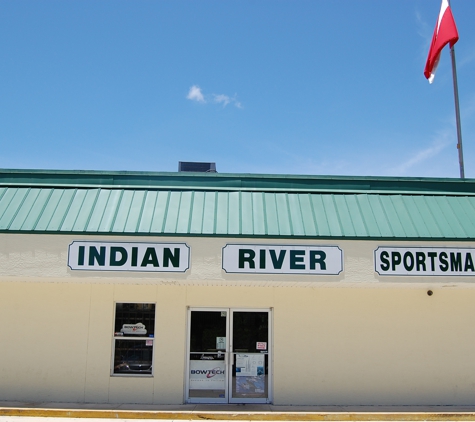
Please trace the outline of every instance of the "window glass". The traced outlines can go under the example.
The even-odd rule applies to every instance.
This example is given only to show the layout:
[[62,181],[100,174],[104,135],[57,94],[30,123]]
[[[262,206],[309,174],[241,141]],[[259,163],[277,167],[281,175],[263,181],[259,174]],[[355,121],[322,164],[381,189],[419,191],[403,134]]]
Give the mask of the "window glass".
[[114,341],[113,374],[140,375],[151,375],[153,366],[153,352],[155,320],[155,304],[143,303],[117,303],[116,307],[114,331]]

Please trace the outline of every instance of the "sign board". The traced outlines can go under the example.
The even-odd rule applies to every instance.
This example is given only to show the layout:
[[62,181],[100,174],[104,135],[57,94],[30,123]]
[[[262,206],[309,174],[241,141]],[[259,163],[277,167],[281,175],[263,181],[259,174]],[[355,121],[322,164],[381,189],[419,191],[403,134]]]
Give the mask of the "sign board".
[[164,272],[184,272],[189,268],[190,248],[184,243],[127,243],[105,242],[74,241],[69,247],[68,256],[68,266],[73,270],[116,271]]
[[343,271],[343,252],[338,246],[267,245],[245,244],[228,244],[223,248],[222,257],[222,261],[223,269],[228,273],[261,273],[300,274],[327,275],[337,275]]
[[226,348],[226,337],[216,337],[216,349],[219,350],[225,350]]
[[374,261],[375,271],[382,276],[475,276],[475,249],[471,248],[411,247],[378,247],[374,252]]
[[225,389],[225,363],[223,360],[219,361],[201,360],[190,360],[190,368],[189,389]]
[[125,335],[129,334],[142,335],[146,335],[147,333],[146,327],[143,323],[139,322],[140,323],[132,324],[123,324],[123,328],[119,331]]
[[257,342],[256,345],[256,350],[267,350],[267,342]]

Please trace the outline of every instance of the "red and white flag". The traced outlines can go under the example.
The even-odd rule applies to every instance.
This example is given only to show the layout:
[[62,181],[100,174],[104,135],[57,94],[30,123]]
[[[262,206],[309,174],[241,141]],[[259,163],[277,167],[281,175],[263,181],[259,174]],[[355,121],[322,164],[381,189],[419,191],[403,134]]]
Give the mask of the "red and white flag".
[[424,72],[425,77],[432,83],[435,75],[442,49],[448,44],[452,47],[459,39],[457,28],[450,8],[448,0],[442,0],[441,8],[436,26],[434,32]]

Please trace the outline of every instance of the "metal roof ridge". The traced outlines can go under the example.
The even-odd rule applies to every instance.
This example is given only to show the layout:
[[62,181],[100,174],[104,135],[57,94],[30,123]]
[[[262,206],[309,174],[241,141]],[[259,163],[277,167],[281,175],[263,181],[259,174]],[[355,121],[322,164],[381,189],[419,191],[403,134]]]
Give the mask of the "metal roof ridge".
[[434,177],[394,176],[371,176],[349,175],[312,175],[308,174],[266,173],[229,173],[189,172],[163,171],[112,170],[79,170],[57,169],[14,169],[0,168],[0,179],[4,173],[18,174],[23,173],[29,173],[38,175],[42,174],[61,175],[86,175],[97,176],[101,175],[148,176],[175,176],[192,177],[201,176],[213,178],[218,178],[222,177],[231,178],[271,178],[306,179],[341,180],[349,179],[352,180],[376,180],[399,181],[438,181],[460,183],[471,183],[475,182],[475,178],[466,178],[462,179],[453,177]]
[[318,187],[312,188],[270,188],[233,187],[199,186],[178,186],[174,187],[169,185],[103,185],[77,184],[65,184],[43,183],[36,185],[29,183],[0,183],[0,187],[20,187],[18,188],[36,187],[66,189],[94,189],[101,190],[105,189],[116,190],[136,190],[159,191],[167,191],[171,192],[175,191],[204,192],[251,192],[274,193],[316,194],[347,195],[355,194],[364,195],[395,195],[418,196],[475,196],[475,192],[461,191],[442,191],[420,190],[402,190],[394,189],[390,190],[356,189],[348,189],[322,188]]
[[425,195],[429,194],[444,195],[475,195],[475,179],[436,178],[418,177],[308,175],[232,173],[146,172],[134,171],[57,170],[56,170],[0,169],[0,186],[25,186],[132,189],[218,191],[291,192],[300,193],[304,192],[359,193],[389,194],[396,193]]

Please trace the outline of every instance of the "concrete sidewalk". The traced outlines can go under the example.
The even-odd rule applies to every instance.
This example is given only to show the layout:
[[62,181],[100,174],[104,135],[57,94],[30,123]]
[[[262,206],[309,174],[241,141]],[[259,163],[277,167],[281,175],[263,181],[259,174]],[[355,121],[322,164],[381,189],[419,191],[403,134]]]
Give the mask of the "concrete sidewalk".
[[285,406],[246,404],[242,405],[214,405],[196,404],[174,405],[134,405],[114,404],[42,403],[4,402],[0,401],[0,417],[27,417],[76,418],[124,419],[155,419],[163,421],[205,420],[226,421],[475,421],[475,406]]

